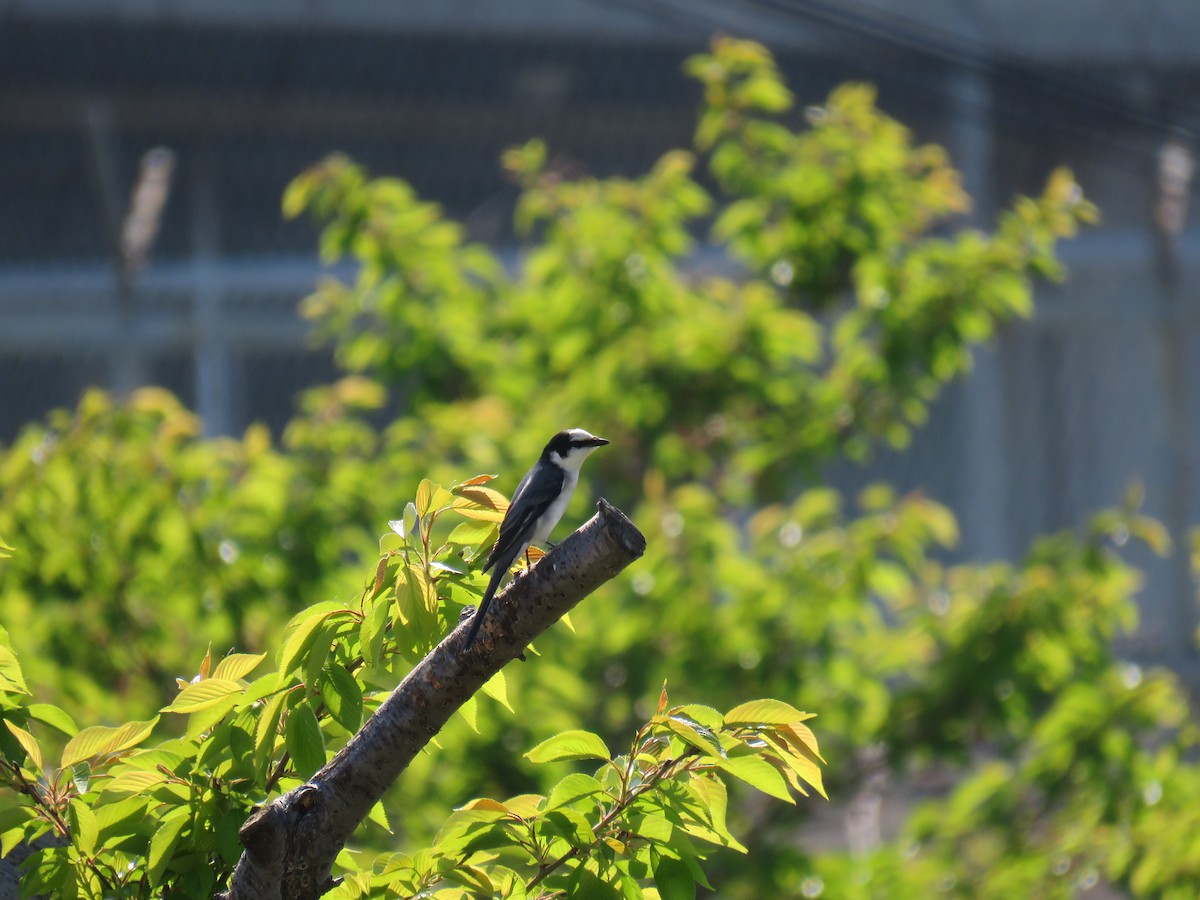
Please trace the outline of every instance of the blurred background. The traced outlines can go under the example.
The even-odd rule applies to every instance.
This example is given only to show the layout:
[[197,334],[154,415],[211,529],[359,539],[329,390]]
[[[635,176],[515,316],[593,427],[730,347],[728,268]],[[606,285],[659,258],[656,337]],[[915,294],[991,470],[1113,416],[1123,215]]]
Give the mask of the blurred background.
[[[85,385],[163,384],[199,413],[209,434],[239,433],[254,420],[281,429],[301,388],[330,381],[335,371],[328,351],[313,349],[294,309],[319,275],[314,227],[281,218],[280,197],[290,178],[331,151],[344,151],[376,173],[399,175],[466,225],[470,235],[516,257],[511,211],[518,189],[503,178],[498,160],[503,149],[537,135],[561,165],[598,175],[643,173],[665,149],[689,145],[700,91],[680,67],[718,31],[754,38],[773,50],[801,104],[820,102],[832,86],[849,78],[878,84],[882,108],[912,128],[918,141],[945,144],[976,203],[973,220],[987,226],[1016,193],[1037,193],[1055,164],[1070,166],[1104,220],[1062,248],[1070,280],[1041,290],[1035,320],[1006,326],[993,350],[978,356],[974,375],[945,392],[910,450],[830,471],[829,480],[846,489],[882,477],[903,490],[922,488],[959,515],[964,559],[1015,558],[1036,535],[1079,522],[1090,511],[1113,504],[1132,480],[1145,484],[1148,512],[1166,523],[1177,542],[1197,520],[1200,310],[1191,294],[1200,270],[1200,238],[1188,206],[1194,191],[1193,133],[1200,124],[1200,7],[1186,0],[1059,0],[910,0],[906,3],[791,0],[404,0],[0,0],[0,443],[54,407],[74,405]],[[1194,594],[1185,552],[1161,560],[1133,553],[1148,573],[1141,629],[1125,651],[1135,659],[1168,664],[1196,682]]]

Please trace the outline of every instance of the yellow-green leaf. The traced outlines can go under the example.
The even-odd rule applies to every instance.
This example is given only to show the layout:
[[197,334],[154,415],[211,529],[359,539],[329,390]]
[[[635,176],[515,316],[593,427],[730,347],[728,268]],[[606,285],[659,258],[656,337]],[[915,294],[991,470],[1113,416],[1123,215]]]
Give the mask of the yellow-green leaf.
[[64,749],[59,768],[66,768],[83,761],[90,760],[117,753],[141,743],[152,731],[158,720],[157,716],[151,720],[132,722],[117,727],[93,726],[84,729],[68,742]]
[[452,499],[450,492],[440,485],[434,483],[428,479],[423,479],[418,486],[415,498],[415,504],[418,516],[423,517],[429,512],[440,508],[448,504]]
[[256,654],[234,653],[222,658],[211,675],[213,679],[227,679],[236,680],[246,677],[266,659],[267,653]]
[[714,758],[714,763],[723,770],[769,795],[794,804],[786,779],[770,763],[756,755],[724,758]]
[[507,682],[503,670],[499,670],[483,685],[482,690],[485,694],[498,702],[510,712],[516,714],[509,700],[507,690]]
[[285,641],[280,655],[279,674],[281,684],[296,666],[300,659],[309,649],[321,627],[332,613],[332,610],[324,610],[315,613],[300,621]]
[[799,723],[813,717],[813,714],[805,713],[782,701],[770,699],[763,699],[743,703],[728,711],[724,716],[725,726],[749,726]]
[[129,769],[121,772],[103,783],[101,789],[103,793],[120,794],[136,794],[146,792],[163,783],[167,776],[158,769],[150,770]]
[[52,727],[65,734],[69,737],[75,736],[79,729],[70,715],[60,708],[51,704],[43,703],[35,703],[29,705],[26,710],[30,718]]
[[161,712],[186,713],[193,713],[215,705],[230,695],[243,691],[243,685],[238,681],[213,677],[190,685],[179,693],[173,702],[160,710]]
[[45,768],[40,747],[32,734],[10,721],[5,720],[4,724],[17,740],[28,755],[36,770],[40,772]]
[[509,506],[508,500],[500,493],[487,487],[468,487],[459,491],[449,504],[449,508],[468,518],[490,522],[501,522]]
[[477,714],[478,704],[474,695],[465,701],[459,708],[457,712],[461,715],[468,725],[476,734],[480,733],[477,721]]
[[16,692],[29,694],[19,663],[15,654],[6,644],[0,642],[0,677],[9,683]]

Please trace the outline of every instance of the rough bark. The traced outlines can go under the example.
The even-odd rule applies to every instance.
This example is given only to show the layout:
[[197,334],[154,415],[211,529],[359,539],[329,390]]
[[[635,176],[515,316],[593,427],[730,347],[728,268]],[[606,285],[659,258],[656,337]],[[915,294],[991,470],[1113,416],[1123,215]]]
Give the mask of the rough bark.
[[471,651],[463,648],[469,621],[464,621],[418,664],[350,741],[309,782],[255,811],[240,829],[244,850],[223,900],[316,900],[332,887],[331,872],[334,859],[359,824],[414,757],[445,724],[456,710],[498,671],[579,602],[643,554],[646,539],[623,513],[601,499],[595,516],[509,585],[498,597]]
[[[67,840],[54,833],[43,835],[31,843],[16,845],[0,862],[0,900],[21,900],[19,884],[21,873],[20,865],[33,853],[44,848],[64,845]],[[39,898],[30,898],[30,900],[39,900]]]

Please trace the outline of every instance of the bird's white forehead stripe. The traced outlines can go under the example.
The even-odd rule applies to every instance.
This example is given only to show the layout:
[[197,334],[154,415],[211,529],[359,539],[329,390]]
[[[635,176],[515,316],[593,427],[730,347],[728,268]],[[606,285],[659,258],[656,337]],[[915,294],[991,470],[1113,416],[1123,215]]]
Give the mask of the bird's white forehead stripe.
[[566,432],[573,438],[585,439],[595,437],[589,432],[580,428],[572,428]]

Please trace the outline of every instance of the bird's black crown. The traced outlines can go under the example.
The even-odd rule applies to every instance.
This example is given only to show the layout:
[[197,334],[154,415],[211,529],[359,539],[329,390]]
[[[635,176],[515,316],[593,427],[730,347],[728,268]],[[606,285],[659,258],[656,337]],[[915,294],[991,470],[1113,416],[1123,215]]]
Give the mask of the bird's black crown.
[[608,440],[593,435],[581,429],[571,429],[559,432],[550,440],[543,451],[543,455],[548,457],[552,452],[562,458],[567,456],[570,450],[588,447],[597,447],[609,444]]

